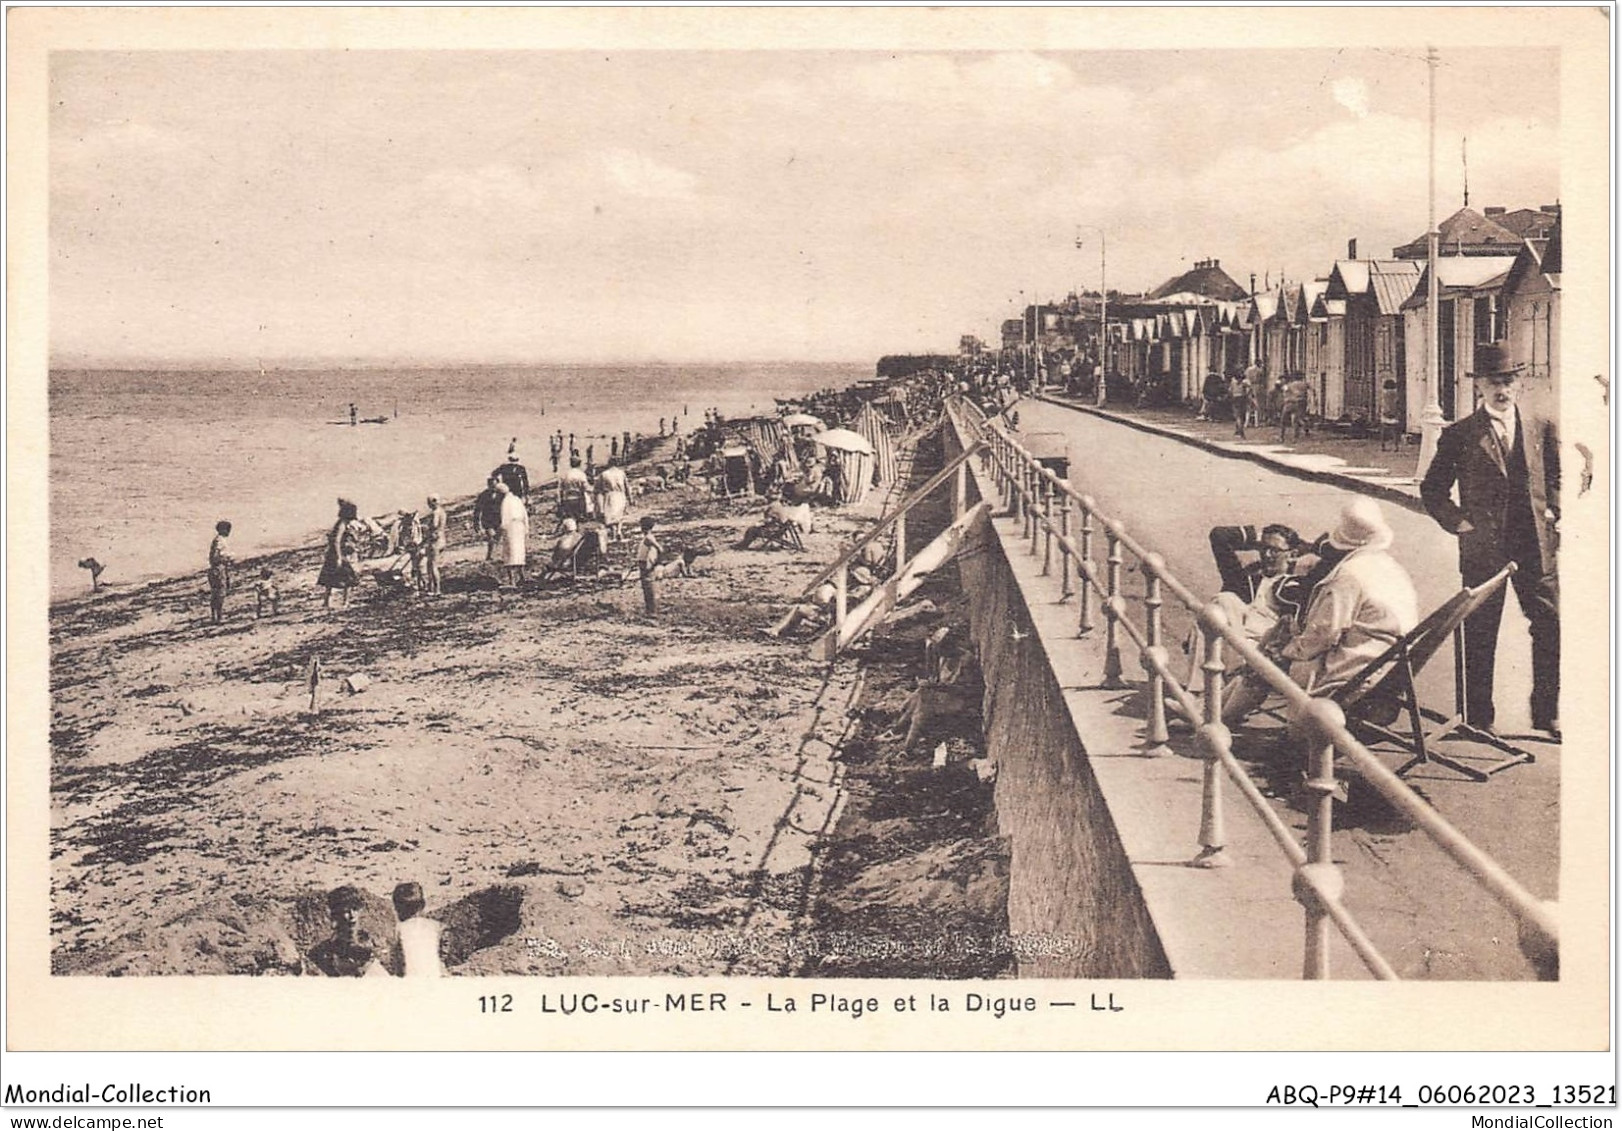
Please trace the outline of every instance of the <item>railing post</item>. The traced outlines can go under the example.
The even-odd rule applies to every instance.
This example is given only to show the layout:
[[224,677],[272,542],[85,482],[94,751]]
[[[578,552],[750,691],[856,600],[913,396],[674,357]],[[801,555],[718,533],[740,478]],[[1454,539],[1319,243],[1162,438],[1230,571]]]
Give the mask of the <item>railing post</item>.
[[1219,627],[1227,620],[1220,608],[1214,604],[1206,607],[1200,619],[1205,658],[1203,664],[1203,720],[1198,739],[1204,761],[1202,779],[1201,817],[1198,841],[1200,848],[1194,862],[1196,866],[1207,868],[1225,867],[1231,862],[1226,854],[1225,817],[1223,791],[1223,757],[1231,752],[1231,733],[1222,720],[1222,704],[1224,684],[1223,642]]
[[1108,548],[1107,559],[1105,614],[1106,628],[1103,686],[1110,688],[1124,687],[1122,662],[1120,654],[1118,620],[1125,608],[1121,597],[1120,586],[1123,559],[1120,535],[1124,528],[1118,519],[1106,523],[1107,544]]
[[955,520],[962,517],[966,509],[967,489],[967,459],[958,466],[954,476],[953,515]]
[[1035,554],[1034,539],[1036,526],[1035,519],[1035,483],[1031,465],[1022,461],[1021,465],[1022,499],[1022,506],[1025,524],[1024,531],[1026,539],[1034,541],[1030,553]]
[[894,573],[898,575],[907,563],[906,548],[906,512],[903,510],[897,514],[894,526],[894,533],[895,545],[894,549],[895,563]]
[[1329,699],[1315,699],[1298,715],[1298,723],[1308,745],[1308,774],[1302,786],[1311,797],[1307,814],[1307,862],[1298,869],[1292,885],[1294,896],[1305,908],[1304,979],[1323,980],[1330,977],[1329,952],[1331,924],[1324,902],[1338,899],[1343,885],[1341,873],[1332,858],[1332,821],[1336,784],[1334,774],[1334,748],[1327,737],[1329,723],[1344,725],[1344,712]]
[[834,576],[835,596],[834,625],[836,640],[842,632],[847,617],[848,607],[848,582],[849,570],[848,565],[842,564],[837,569]]
[[1046,485],[1041,476],[1041,468],[1033,463],[1030,467],[1029,480],[1031,488],[1030,527],[1029,533],[1030,543],[1030,555],[1035,556],[1038,552],[1041,537]]
[[1081,529],[1080,558],[1078,562],[1078,578],[1080,585],[1079,633],[1084,634],[1093,630],[1093,607],[1095,570],[1092,547],[1094,530],[1093,523],[1094,500],[1085,494],[1081,499]]
[[1058,489],[1061,560],[1061,603],[1069,600],[1073,592],[1070,562],[1070,530],[1071,500],[1068,491]]
[[1053,555],[1054,530],[1053,515],[1054,487],[1053,482],[1047,475],[1043,475],[1042,482],[1043,551],[1043,563],[1041,573],[1044,577],[1050,575]]
[[1014,470],[1007,440],[998,434],[998,455],[997,464],[1002,492],[1002,509],[1012,516],[1017,516],[1016,503],[1016,494],[1014,484]]
[[1166,563],[1161,555],[1151,553],[1141,562],[1146,578],[1146,645],[1142,658],[1150,695],[1146,740],[1151,754],[1169,754],[1169,736],[1166,715],[1164,668],[1169,664],[1169,654],[1163,643],[1162,608],[1164,604],[1161,575]]

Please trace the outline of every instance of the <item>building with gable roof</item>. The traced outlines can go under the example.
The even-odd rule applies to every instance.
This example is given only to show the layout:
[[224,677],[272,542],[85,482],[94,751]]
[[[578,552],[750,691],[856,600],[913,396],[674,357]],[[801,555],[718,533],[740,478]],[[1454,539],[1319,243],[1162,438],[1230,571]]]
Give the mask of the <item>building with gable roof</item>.
[[[1524,237],[1516,231],[1468,207],[1463,207],[1438,225],[1440,256],[1499,256],[1515,254]],[[1426,236],[1422,233],[1417,239],[1393,249],[1393,258],[1411,260],[1425,260],[1428,256]],[[1497,217],[1507,216],[1507,212],[1498,209]]]
[[[1474,410],[1474,394],[1469,375],[1475,370],[1477,346],[1504,342],[1509,327],[1502,315],[1501,293],[1517,255],[1475,256],[1444,256],[1437,260],[1439,369],[1437,399],[1447,420],[1456,420]],[[1417,374],[1425,373],[1429,267],[1423,267],[1410,297],[1402,304],[1409,369]],[[1405,401],[1409,421],[1417,423],[1424,399],[1423,381],[1411,381]]]
[[[1334,417],[1372,423],[1378,420],[1379,393],[1387,380],[1395,380],[1400,391],[1407,384],[1406,329],[1402,308],[1420,278],[1420,267],[1412,261],[1399,259],[1357,259],[1354,254],[1335,263],[1324,290],[1325,299],[1344,301],[1342,387],[1338,392],[1326,388],[1325,415],[1330,415],[1328,407],[1338,401],[1339,412]],[[1355,254],[1355,242],[1347,250]]]

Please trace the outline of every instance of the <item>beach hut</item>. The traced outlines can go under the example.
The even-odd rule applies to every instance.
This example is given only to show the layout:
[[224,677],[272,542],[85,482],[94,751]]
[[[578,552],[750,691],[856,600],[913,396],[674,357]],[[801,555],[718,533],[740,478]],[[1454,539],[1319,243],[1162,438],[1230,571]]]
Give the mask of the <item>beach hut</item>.
[[897,474],[895,448],[888,420],[870,403],[864,405],[857,416],[854,429],[872,446],[874,467],[872,482],[876,485],[888,485],[896,482]]
[[841,428],[824,430],[812,436],[812,440],[825,450],[830,461],[839,461],[841,483],[839,503],[860,503],[872,479],[874,455],[874,447],[859,433]]
[[723,494],[730,498],[736,495],[754,494],[754,487],[747,447],[739,445],[725,447],[721,452],[722,466],[721,488]]

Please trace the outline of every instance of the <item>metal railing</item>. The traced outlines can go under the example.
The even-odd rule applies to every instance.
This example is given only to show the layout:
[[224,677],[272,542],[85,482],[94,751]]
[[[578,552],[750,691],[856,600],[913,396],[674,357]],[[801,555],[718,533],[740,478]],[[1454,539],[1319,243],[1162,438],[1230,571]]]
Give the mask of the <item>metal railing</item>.
[[[1095,501],[1041,464],[1004,429],[964,401],[951,403],[948,413],[966,447],[982,451],[982,469],[994,479],[1004,517],[1018,518],[1031,555],[1042,557],[1041,574],[1051,575],[1057,550],[1061,600],[1078,596],[1078,636],[1092,632],[1101,613],[1104,622],[1105,686],[1123,687],[1122,636],[1136,647],[1148,682],[1146,742],[1152,753],[1167,750],[1167,695],[1196,727],[1195,738],[1204,762],[1196,865],[1213,868],[1227,865],[1224,778],[1239,791],[1293,867],[1292,893],[1305,912],[1304,978],[1329,978],[1329,928],[1333,924],[1375,978],[1395,980],[1398,975],[1341,901],[1344,880],[1332,854],[1332,813],[1336,790],[1335,759],[1338,754],[1517,920],[1522,951],[1542,978],[1558,976],[1558,927],[1553,904],[1538,900],[1390,770],[1348,729],[1342,708],[1329,699],[1312,697],[1231,623],[1219,605],[1201,600],[1172,574],[1162,557],[1135,541],[1122,522],[1103,515]],[[1234,756],[1231,730],[1223,722],[1224,648],[1231,648],[1284,704],[1308,751],[1305,787],[1311,795],[1305,845],[1300,843]],[[1197,695],[1176,678],[1165,642],[1162,609],[1168,595],[1196,616],[1204,647],[1201,694]],[[1126,553],[1133,555],[1145,579],[1142,624],[1133,621],[1121,582]],[[1104,569],[1095,561],[1095,541],[1101,533],[1105,543]]]

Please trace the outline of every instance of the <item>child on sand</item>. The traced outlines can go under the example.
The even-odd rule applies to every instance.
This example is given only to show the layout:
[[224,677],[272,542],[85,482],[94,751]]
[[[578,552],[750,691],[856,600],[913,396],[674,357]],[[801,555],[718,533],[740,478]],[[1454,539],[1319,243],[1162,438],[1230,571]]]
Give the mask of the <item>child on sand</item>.
[[256,611],[256,620],[263,616],[265,608],[269,607],[272,615],[279,615],[279,591],[274,581],[272,572],[268,567],[261,571],[255,587]]
[[222,520],[216,524],[216,535],[210,545],[208,575],[211,603],[211,624],[222,624],[225,601],[230,589],[232,558],[227,547],[227,540],[232,530],[232,523]]
[[644,516],[640,522],[643,536],[637,550],[637,562],[646,614],[652,617],[656,612],[656,604],[654,586],[655,568],[659,562],[660,546],[653,533],[654,521],[651,516]]
[[399,922],[398,926],[400,969],[404,977],[441,977],[444,973],[439,950],[442,927],[441,922],[421,915],[426,906],[421,884],[414,882],[398,884],[391,895]]

